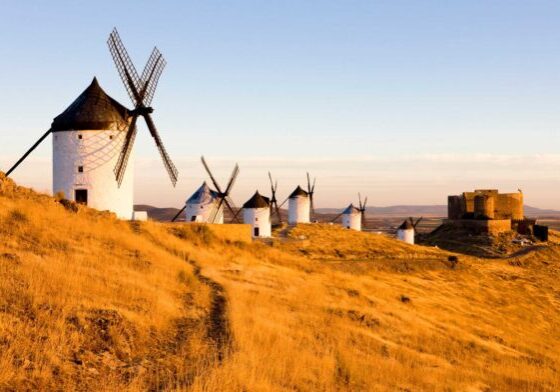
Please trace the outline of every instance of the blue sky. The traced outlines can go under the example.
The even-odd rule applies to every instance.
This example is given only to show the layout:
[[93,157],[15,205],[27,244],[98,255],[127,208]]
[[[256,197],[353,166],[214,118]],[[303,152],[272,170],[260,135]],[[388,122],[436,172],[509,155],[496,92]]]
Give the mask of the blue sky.
[[[65,109],[96,75],[107,93],[130,107],[130,103],[107,50],[106,38],[115,25],[138,68],[142,69],[153,45],[157,45],[168,61],[153,102],[156,124],[182,175],[176,189],[169,185],[153,144],[143,124],[137,141],[136,202],[179,206],[205,177],[197,158],[203,153],[224,183],[235,161],[241,164],[241,174],[233,196],[240,205],[258,188],[266,191],[266,172],[270,168],[279,179],[281,194],[288,194],[309,170],[318,177],[317,205],[337,207],[354,200],[357,192],[367,193],[373,205],[445,203],[447,194],[480,187],[499,187],[505,191],[524,190],[528,204],[560,209],[560,45],[560,2],[550,1],[241,1],[119,1],[117,5],[109,1],[5,2],[0,3],[0,106],[4,115],[0,128],[0,169],[5,168],[49,127],[52,118]],[[49,140],[13,175],[16,180],[40,190],[50,190],[50,144]]]

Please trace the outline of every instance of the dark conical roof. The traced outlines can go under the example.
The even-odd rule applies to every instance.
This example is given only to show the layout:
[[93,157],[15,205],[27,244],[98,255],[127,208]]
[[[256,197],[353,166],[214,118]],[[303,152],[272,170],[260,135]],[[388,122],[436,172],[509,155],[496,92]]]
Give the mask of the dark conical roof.
[[298,185],[298,187],[290,194],[289,198],[293,198],[302,196],[304,197],[308,197],[309,194]]
[[243,208],[266,208],[270,206],[270,199],[261,195],[260,195],[258,191],[256,191],[254,195],[243,205]]
[[53,132],[75,130],[105,130],[126,131],[128,128],[128,122],[130,115],[128,109],[106,94],[100,86],[95,77],[91,83],[66,110],[54,119],[51,128]]
[[407,230],[414,229],[414,227],[410,221],[409,220],[405,220],[398,228],[400,230]]

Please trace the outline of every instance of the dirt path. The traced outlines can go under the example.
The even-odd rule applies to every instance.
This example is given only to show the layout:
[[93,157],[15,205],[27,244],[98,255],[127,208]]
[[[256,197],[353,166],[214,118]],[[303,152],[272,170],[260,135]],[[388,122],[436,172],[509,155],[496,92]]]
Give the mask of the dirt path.
[[211,304],[207,322],[207,335],[214,343],[216,349],[218,362],[222,362],[231,351],[233,344],[233,336],[227,314],[228,310],[228,300],[223,286],[212,279],[202,274],[200,265],[194,260],[187,261],[193,266],[193,272],[197,279],[210,288]]

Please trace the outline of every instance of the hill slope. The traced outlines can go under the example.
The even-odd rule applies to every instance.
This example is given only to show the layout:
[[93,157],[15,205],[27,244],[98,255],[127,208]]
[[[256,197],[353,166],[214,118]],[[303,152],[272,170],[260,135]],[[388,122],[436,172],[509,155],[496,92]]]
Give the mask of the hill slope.
[[556,243],[500,260],[488,260],[460,255],[456,269],[446,261],[450,253],[434,248],[407,245],[384,236],[353,232],[327,225],[305,225],[283,233],[286,239],[271,243],[234,243],[218,238],[208,227],[145,222],[135,225],[89,209],[75,208],[0,180],[0,388],[26,389],[96,389],[103,390],[182,389],[211,391],[276,390],[467,390],[471,391],[496,390],[550,391],[559,390],[560,346],[560,249]]

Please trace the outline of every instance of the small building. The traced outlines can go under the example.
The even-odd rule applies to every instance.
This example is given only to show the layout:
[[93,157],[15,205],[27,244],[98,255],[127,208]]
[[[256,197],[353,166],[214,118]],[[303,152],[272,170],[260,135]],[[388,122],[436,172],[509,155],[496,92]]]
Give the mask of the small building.
[[351,229],[358,231],[361,231],[362,221],[362,212],[351,203],[342,213],[342,225],[344,228]]
[[124,144],[131,117],[129,110],[105,93],[95,77],[90,84],[67,109],[53,120],[51,127],[53,138],[53,194],[63,193],[65,198],[99,210],[108,210],[114,212],[120,219],[133,219],[133,177],[134,153],[133,149],[121,185],[116,181],[114,170]]
[[245,224],[250,224],[252,228],[252,236],[256,238],[261,237],[271,237],[270,199],[261,195],[256,191],[254,195],[243,205],[243,220]]
[[409,244],[414,244],[415,242],[415,230],[414,225],[408,220],[406,220],[398,227],[397,232],[397,239]]
[[186,201],[185,214],[185,222],[195,222],[208,223],[223,224],[224,220],[224,204],[220,202],[219,194],[208,186],[206,182],[204,182],[193,195]]
[[132,221],[148,221],[148,215],[147,211],[133,211]]
[[310,201],[309,194],[299,186],[292,192],[292,193],[289,197],[288,204],[288,224],[293,225],[300,223],[310,223]]

